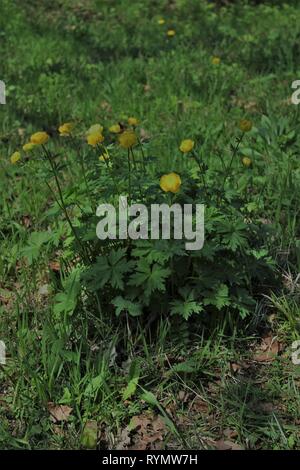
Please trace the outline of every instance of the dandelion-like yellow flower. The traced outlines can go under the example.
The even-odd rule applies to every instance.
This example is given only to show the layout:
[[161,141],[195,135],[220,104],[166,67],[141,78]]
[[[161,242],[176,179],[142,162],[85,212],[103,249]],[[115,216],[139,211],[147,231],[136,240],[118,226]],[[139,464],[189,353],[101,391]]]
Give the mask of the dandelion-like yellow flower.
[[252,164],[252,160],[248,157],[243,157],[242,162],[245,167],[250,167]]
[[181,184],[181,179],[179,175],[173,172],[168,174],[164,175],[160,178],[160,186],[163,191],[168,192],[176,193],[179,191]]
[[182,141],[179,148],[182,153],[187,153],[191,151],[194,147],[194,141],[190,139],[186,139]]
[[167,36],[170,37],[174,37],[176,33],[176,31],[172,29],[171,29],[167,31]]
[[87,131],[86,134],[87,136],[91,134],[99,133],[102,134],[103,130],[104,129],[102,125],[98,124],[96,124],[92,125]]
[[116,124],[112,125],[110,128],[109,126],[109,131],[112,133],[116,133],[116,134],[121,132],[121,128],[119,124]]
[[137,137],[134,131],[132,130],[125,130],[119,137],[119,142],[120,146],[126,149],[128,149],[132,147],[137,144]]
[[72,123],[65,123],[61,125],[60,125],[58,129],[59,133],[63,136],[69,136],[74,127],[74,124]]
[[221,63],[221,59],[220,58],[215,56],[215,57],[212,58],[211,61],[213,65],[219,65]]
[[17,151],[15,152],[11,155],[10,160],[12,164],[15,164],[20,160],[21,156],[20,152]]
[[136,126],[140,123],[139,122],[137,118],[133,117],[129,117],[128,120],[128,124],[135,127]]
[[49,139],[49,135],[45,132],[44,131],[40,131],[33,134],[30,139],[30,143],[34,144],[39,145],[45,144],[48,140]]
[[89,134],[87,137],[87,143],[93,147],[94,147],[98,144],[104,141],[104,136],[99,132],[94,132],[96,133]]
[[34,144],[30,142],[25,144],[24,143],[23,148],[22,146],[24,152],[30,152],[34,148],[36,144]]
[[164,25],[165,24],[165,20],[163,18],[159,18],[161,19],[158,19],[157,23],[160,25]]
[[252,122],[249,120],[244,119],[240,121],[239,126],[240,130],[243,132],[247,132],[251,131],[252,127]]

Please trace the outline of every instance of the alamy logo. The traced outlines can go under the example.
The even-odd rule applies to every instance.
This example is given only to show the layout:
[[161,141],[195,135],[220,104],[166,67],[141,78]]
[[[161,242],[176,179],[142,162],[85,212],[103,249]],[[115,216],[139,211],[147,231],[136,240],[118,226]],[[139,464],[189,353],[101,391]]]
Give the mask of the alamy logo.
[[297,90],[292,94],[291,100],[294,105],[298,105],[300,102],[300,80],[295,80],[292,84],[292,89],[293,89]]
[[6,349],[5,344],[4,342],[0,340],[0,365],[5,365],[6,363]]
[[292,344],[292,351],[293,349],[292,357],[292,361],[294,365],[300,365],[300,340],[295,340]]
[[0,104],[4,105],[5,103],[6,105],[6,97],[5,88],[5,84],[1,79],[0,82]]
[[155,240],[160,239],[168,240],[172,239],[181,240],[186,240],[185,245],[186,250],[198,250],[202,249],[204,242],[204,204],[196,204],[194,212],[192,204],[184,204],[183,207],[179,204],[174,204],[170,206],[166,204],[151,204],[150,212],[144,204],[138,204],[128,205],[126,196],[119,196],[118,218],[117,212],[114,206],[110,204],[102,204],[97,207],[96,215],[102,219],[97,223],[96,231],[97,237],[102,240],[109,239],[125,239],[129,238],[134,240],[141,239],[151,239]]

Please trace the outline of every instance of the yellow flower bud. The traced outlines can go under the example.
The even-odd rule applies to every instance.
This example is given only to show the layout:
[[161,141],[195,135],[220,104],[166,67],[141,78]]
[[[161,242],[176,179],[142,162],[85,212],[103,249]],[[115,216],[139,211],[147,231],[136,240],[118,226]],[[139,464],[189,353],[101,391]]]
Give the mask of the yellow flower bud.
[[173,172],[168,174],[163,175],[160,179],[160,186],[163,191],[168,192],[176,193],[179,191],[181,184],[181,179],[179,175]]
[[134,131],[130,130],[125,130],[119,137],[119,142],[120,146],[126,149],[128,149],[132,147],[137,144],[137,137]]
[[250,167],[252,164],[252,160],[248,157],[243,157],[242,162],[245,167]]
[[60,125],[58,129],[59,133],[63,136],[67,136],[70,135],[71,132],[74,127],[74,124],[72,123],[65,123],[61,125]]
[[212,64],[215,65],[219,65],[221,61],[222,60],[218,57],[213,57],[211,60]]
[[182,153],[187,153],[191,151],[193,149],[194,145],[194,141],[190,139],[186,139],[182,141],[179,148]]
[[99,133],[102,134],[103,130],[103,126],[99,124],[95,124],[93,125],[87,130],[86,134],[87,136],[91,134]]
[[119,124],[114,124],[116,125],[111,125],[113,126],[109,127],[109,131],[112,133],[119,133],[121,132],[121,128]]
[[49,136],[46,132],[42,131],[41,131],[33,134],[30,139],[30,143],[38,145],[44,144],[48,141],[49,137]]
[[34,144],[30,142],[25,144],[24,143],[23,148],[22,146],[24,152],[30,152],[34,148],[36,144]]
[[249,120],[244,119],[240,121],[239,126],[240,130],[243,132],[247,132],[251,131],[252,127],[252,122]]
[[170,37],[174,37],[176,33],[176,31],[172,29],[171,29],[167,31],[167,36]]
[[140,123],[139,122],[137,118],[133,117],[129,117],[128,120],[128,124],[135,127],[136,126]]
[[12,164],[15,164],[20,160],[21,156],[20,152],[17,151],[15,152],[11,155],[10,160]]
[[98,144],[103,142],[104,140],[104,136],[99,132],[94,132],[96,133],[89,134],[87,137],[87,143],[93,147],[94,147]]

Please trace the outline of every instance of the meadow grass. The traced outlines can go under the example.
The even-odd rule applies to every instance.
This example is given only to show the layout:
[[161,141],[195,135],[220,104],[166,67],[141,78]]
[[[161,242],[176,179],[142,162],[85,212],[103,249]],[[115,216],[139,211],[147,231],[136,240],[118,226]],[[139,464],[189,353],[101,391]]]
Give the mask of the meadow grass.
[[[0,241],[0,337],[7,346],[7,364],[0,367],[0,447],[4,449],[151,448],[185,449],[237,447],[253,449],[300,449],[299,367],[291,362],[291,343],[299,338],[299,274],[300,262],[299,223],[299,108],[291,104],[291,83],[298,78],[300,13],[297,2],[268,2],[256,5],[244,1],[225,6],[204,1],[72,1],[68,0],[13,2],[2,0],[0,22],[0,79],[6,83],[7,104],[0,107],[0,186],[1,190]],[[94,202],[101,198],[114,197],[114,183],[103,172],[97,156],[86,150],[85,131],[96,122],[105,126],[108,152],[118,160],[116,141],[107,137],[110,125],[127,122],[128,117],[136,116],[140,123],[138,130],[149,171],[140,178],[142,189],[151,197],[159,192],[159,176],[174,170],[182,176],[183,188],[192,199],[197,190],[197,162],[177,149],[181,141],[190,137],[195,142],[209,197],[241,209],[242,220],[272,229],[265,242],[254,247],[258,271],[260,259],[275,265],[276,284],[255,283],[253,295],[256,302],[251,315],[236,314],[236,306],[217,305],[227,297],[224,292],[202,314],[170,315],[168,311],[145,318],[122,313],[117,319],[108,306],[109,289],[103,285],[104,301],[82,284],[77,267],[95,253],[82,253],[79,239],[88,247],[90,232],[95,235]],[[51,143],[36,157],[22,152],[21,160],[13,165],[9,158],[37,131],[46,131]],[[46,157],[48,150],[54,158],[57,147],[60,156],[56,169],[63,194],[63,205]],[[73,142],[58,135],[58,125],[72,121],[78,130]],[[235,149],[241,119],[251,120],[253,126]],[[223,251],[214,258],[211,276],[219,277]],[[234,253],[227,264],[237,270],[241,259]],[[76,236],[66,221],[64,203]],[[245,156],[251,160],[250,168],[242,163]],[[195,309],[193,297],[184,304]],[[268,346],[274,356],[265,351]]]

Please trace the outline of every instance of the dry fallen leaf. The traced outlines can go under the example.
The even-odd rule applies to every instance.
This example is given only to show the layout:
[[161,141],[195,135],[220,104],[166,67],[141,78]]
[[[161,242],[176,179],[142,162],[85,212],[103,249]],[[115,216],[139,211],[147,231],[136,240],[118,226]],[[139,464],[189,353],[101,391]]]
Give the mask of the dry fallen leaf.
[[230,367],[233,373],[235,373],[241,370],[242,366],[239,364],[232,362],[234,363],[230,363]]
[[227,440],[220,439],[220,440],[214,442],[213,444],[217,450],[245,450],[241,446],[234,442]]
[[55,423],[59,422],[66,421],[68,420],[73,410],[72,408],[66,405],[57,405],[52,402],[48,402],[48,412],[49,410],[51,420]]
[[160,449],[162,445],[164,437],[166,433],[166,427],[163,419],[159,416],[155,416],[142,414],[133,417],[129,425],[122,431],[115,449],[120,450],[128,449],[133,450],[139,450]]
[[269,333],[269,335],[262,338],[262,341],[256,352],[254,356],[254,360],[258,362],[269,362],[274,360],[278,354],[282,349],[282,347],[281,343],[279,343],[277,339],[273,337]]
[[58,272],[60,271],[60,265],[59,261],[50,261],[48,267],[49,265],[50,270]]
[[130,435],[130,431],[128,427],[127,427],[123,429],[118,439],[118,442],[115,448],[117,450],[123,450],[128,449],[131,443]]
[[224,436],[228,439],[230,439],[234,438],[238,436],[238,432],[236,430],[228,428],[226,428],[223,432]]
[[207,414],[209,410],[209,408],[208,403],[199,397],[196,397],[192,402],[190,407],[190,411]]

